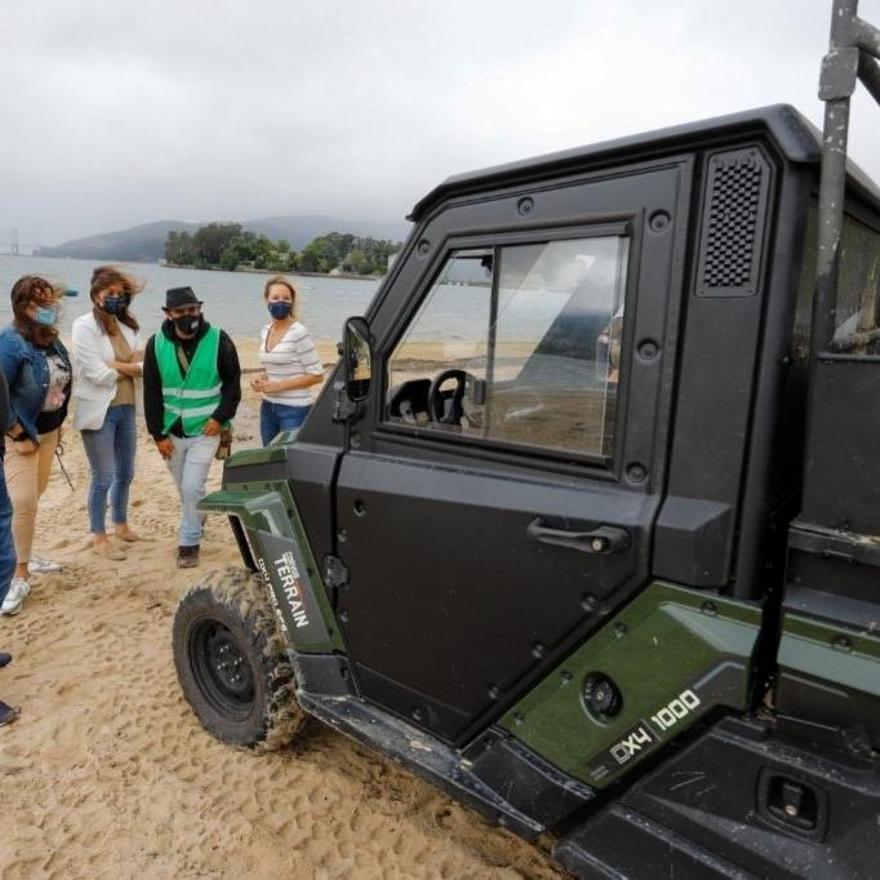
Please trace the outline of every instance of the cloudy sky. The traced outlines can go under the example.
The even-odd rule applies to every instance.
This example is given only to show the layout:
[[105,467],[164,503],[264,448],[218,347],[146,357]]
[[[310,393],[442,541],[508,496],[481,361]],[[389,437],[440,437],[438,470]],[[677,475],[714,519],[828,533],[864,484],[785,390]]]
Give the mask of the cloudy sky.
[[[365,0],[247,0],[35,0],[3,6],[0,40],[0,241],[16,226],[23,244],[45,244],[158,219],[245,219],[275,214],[324,213],[346,218],[397,220],[427,191],[449,174],[694,119],[776,102],[791,102],[818,124],[822,110],[816,96],[819,61],[826,49],[831,0]],[[851,155],[880,180],[880,114],[863,94],[855,103]],[[880,0],[861,0],[861,15],[880,24]]]

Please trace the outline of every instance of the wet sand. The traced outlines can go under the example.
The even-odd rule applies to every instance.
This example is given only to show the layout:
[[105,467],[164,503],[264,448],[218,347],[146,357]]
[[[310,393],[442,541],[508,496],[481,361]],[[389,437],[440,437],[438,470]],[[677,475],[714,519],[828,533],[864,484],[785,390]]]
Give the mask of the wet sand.
[[[261,757],[216,743],[200,726],[179,693],[171,653],[171,622],[177,597],[200,573],[175,569],[178,502],[170,476],[141,425],[130,521],[144,540],[131,546],[126,562],[100,561],[89,552],[86,507],[88,469],[78,436],[71,430],[66,435],[64,462],[76,489],[72,492],[57,467],[40,507],[35,551],[65,564],[61,574],[33,576],[31,594],[19,616],[0,618],[0,648],[14,652],[15,662],[0,673],[0,697],[23,708],[20,720],[0,731],[3,831],[0,840],[0,879],[11,880],[98,878],[294,878],[298,880],[413,878],[500,880],[560,878],[543,851],[490,824],[405,771],[313,721],[296,747]],[[201,569],[238,564],[238,555],[223,518],[209,519]],[[257,400],[247,389],[235,430],[237,448],[258,444]],[[250,341],[240,345],[243,367],[255,367],[256,345]],[[323,360],[335,361],[335,342],[320,345]],[[219,462],[209,485],[219,486]]]

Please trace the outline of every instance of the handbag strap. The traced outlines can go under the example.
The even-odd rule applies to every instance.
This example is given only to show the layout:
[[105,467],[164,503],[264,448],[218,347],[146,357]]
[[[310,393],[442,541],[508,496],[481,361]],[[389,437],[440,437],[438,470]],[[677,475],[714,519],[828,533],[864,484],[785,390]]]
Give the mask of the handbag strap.
[[176,345],[175,347],[178,361],[181,367],[184,377],[187,374],[190,367],[190,362],[183,349],[182,345]]

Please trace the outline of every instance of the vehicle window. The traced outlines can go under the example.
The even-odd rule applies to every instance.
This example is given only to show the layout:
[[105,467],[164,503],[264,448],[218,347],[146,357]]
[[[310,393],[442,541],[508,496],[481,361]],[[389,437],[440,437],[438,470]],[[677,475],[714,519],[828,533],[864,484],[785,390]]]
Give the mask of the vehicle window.
[[623,323],[628,239],[621,236],[603,236],[457,252],[450,256],[390,358],[386,419],[484,441],[517,444],[605,457],[612,452]]
[[868,226],[845,215],[841,243],[841,255],[838,286],[837,321],[835,339],[843,343],[848,350],[862,351],[867,343],[858,336],[877,327],[878,309],[877,288],[880,281],[880,235]]
[[[841,255],[838,281],[835,340],[845,350],[861,353],[880,354],[877,343],[860,335],[877,328],[880,315],[880,298],[877,293],[880,282],[880,234],[850,215],[844,215],[841,242]],[[818,205],[814,198],[808,212],[794,332],[794,353],[796,361],[806,361],[808,354],[812,306],[816,277]]]

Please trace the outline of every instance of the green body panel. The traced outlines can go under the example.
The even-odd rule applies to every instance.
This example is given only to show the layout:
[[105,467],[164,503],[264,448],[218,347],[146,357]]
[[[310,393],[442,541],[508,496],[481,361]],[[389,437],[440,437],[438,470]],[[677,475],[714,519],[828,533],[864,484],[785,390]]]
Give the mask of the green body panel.
[[[258,482],[248,483],[225,483],[225,489],[209,494],[200,502],[199,509],[238,517],[250,541],[263,577],[269,583],[271,596],[285,635],[296,651],[306,653],[326,653],[345,649],[319,568],[313,555],[292,494],[286,481]],[[272,578],[261,560],[270,560],[280,540],[292,543],[302,563],[300,567],[323,624],[320,637],[315,637],[315,627],[309,627],[306,633],[299,631],[290,613],[289,602],[285,597],[282,585]],[[228,461],[237,464],[251,464],[287,459],[284,449],[268,448],[240,452]],[[230,475],[228,462],[226,476]]]
[[[600,789],[624,773],[668,740],[678,736],[714,706],[743,710],[748,706],[751,665],[762,619],[759,607],[656,581],[546,677],[501,719],[501,725],[538,754],[569,774]],[[597,673],[610,679],[621,693],[621,708],[611,717],[593,715],[582,698],[585,679]]]
[[785,613],[778,655],[779,665],[823,681],[880,698],[880,636],[863,632],[859,633],[843,627],[790,613]]
[[280,446],[269,446],[265,447],[247,448],[234,453],[226,462],[226,469],[233,469],[238,466],[262,464],[279,461],[287,461],[287,450]]
[[257,465],[281,461],[286,462],[288,454],[287,446],[291,445],[295,440],[298,430],[283,431],[276,436],[268,446],[262,447],[246,448],[234,453],[226,462],[226,469],[233,469],[240,466],[251,465]]

